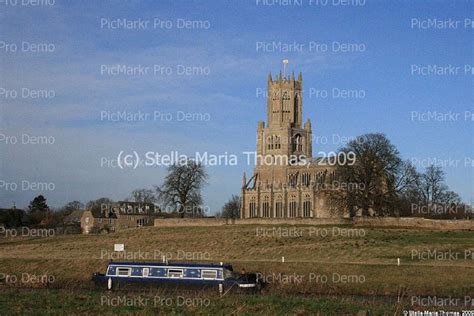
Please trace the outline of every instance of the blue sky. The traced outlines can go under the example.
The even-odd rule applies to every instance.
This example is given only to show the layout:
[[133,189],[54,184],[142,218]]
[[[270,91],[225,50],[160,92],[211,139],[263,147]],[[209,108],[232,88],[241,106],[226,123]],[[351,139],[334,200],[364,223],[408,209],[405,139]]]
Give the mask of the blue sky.
[[[120,169],[104,166],[104,160],[114,160],[120,151],[144,153],[148,152],[192,154],[197,151],[240,156],[237,166],[208,166],[209,184],[204,191],[205,202],[213,212],[221,207],[228,197],[239,192],[243,172],[251,173],[253,167],[247,164],[242,152],[255,150],[255,136],[257,121],[266,119],[266,101],[261,92],[265,87],[268,73],[281,71],[281,59],[289,58],[289,71],[302,72],[304,81],[304,121],[308,116],[313,122],[313,153],[334,151],[345,144],[340,140],[371,132],[384,132],[407,159],[411,159],[421,169],[431,160],[445,165],[447,184],[468,202],[473,198],[473,120],[465,115],[474,111],[472,74],[464,73],[465,64],[474,67],[473,48],[473,28],[464,25],[465,19],[473,17],[473,3],[469,1],[367,1],[361,5],[338,6],[339,0],[317,1],[302,0],[302,5],[268,5],[274,1],[55,1],[53,6],[4,6],[0,12],[0,87],[21,93],[22,89],[54,90],[54,97],[40,99],[0,96],[0,207],[25,206],[36,194],[43,193],[53,207],[73,200],[86,201],[104,196],[118,200],[127,197],[133,189],[162,184],[165,168]],[[173,73],[138,75],[101,75],[101,66],[118,65],[161,67]],[[412,65],[460,66],[460,73],[453,75],[412,75]],[[101,21],[117,19],[150,20],[148,29],[101,29]],[[118,111],[150,113],[151,118],[141,122],[112,122],[100,118]],[[460,21],[455,29],[411,28],[412,20],[435,19]],[[302,51],[264,51],[257,46],[263,43],[304,44]],[[54,44],[53,52],[21,51],[22,42]],[[54,137],[54,144],[22,144],[22,135]],[[411,119],[429,112],[455,115],[449,121]],[[365,97],[339,98],[331,96],[333,89],[362,91]],[[356,43],[360,51],[342,52],[333,49],[333,43]],[[177,28],[178,19],[197,21],[205,27],[190,29]],[[178,65],[194,67],[201,72],[193,75],[178,75]],[[183,121],[178,119],[178,112],[190,113],[203,120]],[[33,187],[35,183],[52,183],[46,191]],[[154,18],[164,22],[164,28],[153,29]],[[8,44],[17,44],[18,50],[13,52],[4,47]],[[163,114],[163,119],[153,120],[154,110]],[[18,140],[16,144],[6,141],[7,136]]]

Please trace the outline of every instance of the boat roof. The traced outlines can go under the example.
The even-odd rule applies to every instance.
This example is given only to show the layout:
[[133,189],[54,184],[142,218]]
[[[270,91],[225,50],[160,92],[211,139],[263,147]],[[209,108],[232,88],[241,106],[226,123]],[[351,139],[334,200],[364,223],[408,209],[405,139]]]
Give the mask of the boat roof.
[[225,263],[221,264],[211,263],[194,263],[172,262],[165,263],[161,262],[134,262],[112,261],[108,263],[110,264],[108,265],[117,265],[150,266],[169,266],[178,267],[176,266],[183,267],[196,267],[219,268],[224,268],[232,270],[232,265],[230,264]]

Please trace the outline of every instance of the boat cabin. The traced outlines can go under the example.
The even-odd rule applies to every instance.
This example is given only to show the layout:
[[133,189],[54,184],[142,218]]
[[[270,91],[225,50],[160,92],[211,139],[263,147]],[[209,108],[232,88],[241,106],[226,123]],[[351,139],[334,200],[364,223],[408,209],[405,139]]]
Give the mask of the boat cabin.
[[218,264],[200,263],[177,263],[129,262],[110,262],[108,266],[105,274],[97,273],[93,273],[92,280],[98,285],[106,285],[109,290],[130,285],[150,285],[154,286],[161,285],[183,286],[187,288],[195,286],[202,287],[218,287],[220,292],[226,289],[234,288],[251,289],[256,289],[259,285],[258,279],[255,273],[248,273],[242,274],[234,272],[232,265],[222,263]]

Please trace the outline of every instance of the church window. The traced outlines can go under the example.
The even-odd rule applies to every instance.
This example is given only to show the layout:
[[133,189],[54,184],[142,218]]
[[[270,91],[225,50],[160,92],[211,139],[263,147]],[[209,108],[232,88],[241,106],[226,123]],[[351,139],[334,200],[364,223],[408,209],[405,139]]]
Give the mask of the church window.
[[295,194],[290,196],[289,209],[289,217],[296,217],[297,215],[297,203]]
[[316,177],[316,182],[321,189],[324,185],[326,181],[325,180],[326,176],[326,172],[319,172],[315,175]]
[[272,136],[268,136],[267,139],[267,147],[269,150],[273,149],[273,141]]
[[275,149],[280,149],[281,147],[281,137],[277,135],[275,137]]
[[268,150],[279,149],[281,148],[281,137],[277,135],[272,135],[267,137],[267,148]]
[[266,197],[265,195],[264,200],[262,205],[263,217],[270,217],[270,210],[269,197],[267,196]]
[[306,194],[304,199],[303,206],[303,217],[311,217],[312,210],[311,209],[311,198],[309,194]]
[[255,197],[252,197],[250,201],[249,207],[250,213],[250,217],[257,217],[257,210],[256,206]]
[[280,92],[278,91],[280,90],[275,90],[273,94],[273,100],[275,101],[279,99]]
[[276,213],[276,217],[280,218],[284,217],[283,212],[283,204],[281,195],[278,195],[276,199],[275,208]]
[[304,173],[302,176],[302,181],[303,185],[307,187],[310,186],[311,180],[311,175],[308,173]]
[[288,183],[289,181],[289,186],[291,187],[295,187],[297,186],[298,178],[298,174],[290,174],[289,176]]
[[303,140],[301,135],[298,134],[294,136],[293,145],[293,151],[300,151],[300,153],[303,149]]

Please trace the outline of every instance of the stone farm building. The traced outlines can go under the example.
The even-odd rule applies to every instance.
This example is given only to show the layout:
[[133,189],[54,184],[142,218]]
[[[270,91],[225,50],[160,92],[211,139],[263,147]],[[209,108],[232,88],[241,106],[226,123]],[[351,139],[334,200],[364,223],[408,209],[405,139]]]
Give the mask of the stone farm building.
[[81,227],[84,234],[104,232],[116,232],[125,229],[153,225],[155,219],[160,213],[160,209],[152,203],[147,203],[120,201],[120,202],[104,205],[102,205],[101,210],[87,210],[83,212],[81,219]]

